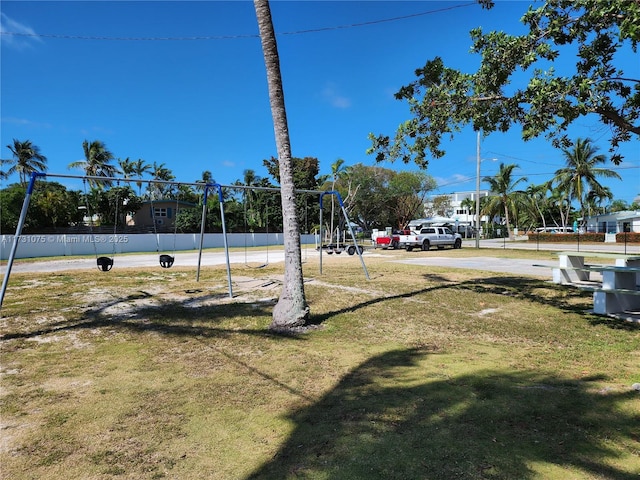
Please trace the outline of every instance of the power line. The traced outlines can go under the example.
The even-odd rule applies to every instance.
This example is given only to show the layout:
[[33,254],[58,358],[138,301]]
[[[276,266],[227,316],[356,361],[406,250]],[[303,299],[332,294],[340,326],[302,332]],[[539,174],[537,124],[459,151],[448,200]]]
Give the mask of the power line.
[[[532,160],[525,159],[520,157],[505,154],[493,151],[485,151],[488,153],[500,156],[505,158],[512,159],[528,163],[532,163],[538,165],[545,165],[550,166],[557,167],[558,165],[554,163],[549,163]],[[622,170],[632,168],[640,168],[640,160],[629,160],[625,159],[623,163],[627,164],[631,163],[631,165],[613,165],[610,170]],[[565,159],[561,159],[563,163]],[[638,163],[638,165],[634,164]]]
[[[0,31],[0,35],[14,36],[19,37],[28,37],[62,39],[81,40],[108,41],[203,41],[220,40],[251,39],[260,38],[259,34],[214,35],[175,37],[117,37],[61,34],[49,33],[21,32]],[[476,1],[468,3],[462,4],[401,16],[357,23],[308,29],[277,33],[276,36],[293,35],[298,35],[355,28],[385,23],[394,22],[466,7],[477,5]]]
[[[464,178],[460,178],[449,182],[442,183],[437,186],[437,189],[448,187],[460,184],[468,183],[475,180],[475,175],[465,175]],[[514,179],[525,178],[523,177],[546,176],[552,178],[555,174],[555,172],[539,172],[535,173],[525,173],[514,176]],[[612,167],[611,170],[623,170],[640,169],[640,165],[630,165],[628,166],[622,166]],[[489,177],[496,178],[498,174],[494,174],[482,175],[482,179]]]

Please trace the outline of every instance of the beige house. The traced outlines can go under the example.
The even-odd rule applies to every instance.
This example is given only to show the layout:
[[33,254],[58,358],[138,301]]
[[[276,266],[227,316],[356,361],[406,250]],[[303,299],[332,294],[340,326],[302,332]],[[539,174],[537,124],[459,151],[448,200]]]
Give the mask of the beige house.
[[175,226],[175,221],[177,213],[185,209],[193,208],[197,205],[188,202],[172,200],[156,200],[152,202],[148,201],[143,203],[140,209],[134,213],[128,224],[132,226],[160,230],[162,231],[173,230]]

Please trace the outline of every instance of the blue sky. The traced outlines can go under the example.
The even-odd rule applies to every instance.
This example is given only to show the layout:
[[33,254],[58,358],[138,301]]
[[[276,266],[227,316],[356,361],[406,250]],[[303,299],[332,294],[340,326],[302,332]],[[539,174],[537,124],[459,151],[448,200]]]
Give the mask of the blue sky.
[[[194,182],[208,169],[218,183],[229,184],[243,177],[244,169],[254,169],[259,176],[268,177],[261,161],[276,155],[263,58],[252,1],[178,1],[102,1],[1,1],[2,31],[39,34],[35,36],[1,36],[1,157],[9,159],[12,139],[32,140],[48,158],[49,173],[82,174],[67,168],[69,163],[83,159],[82,141],[102,140],[117,158],[141,159],[170,167],[178,181]],[[469,30],[477,26],[514,33],[523,31],[519,20],[530,2],[500,1],[488,12],[471,1],[439,1],[272,1],[271,9],[278,42],[293,156],[319,158],[321,173],[330,173],[331,164],[341,157],[347,165],[358,163],[374,165],[374,158],[364,153],[369,146],[368,132],[390,134],[410,115],[406,104],[392,98],[396,90],[414,80],[414,70],[437,55],[443,57],[445,64],[471,72],[476,70],[480,58],[470,55]],[[500,162],[519,164],[516,174],[528,177],[528,183],[543,183],[564,163],[561,154],[542,139],[524,143],[516,127],[506,134],[493,134],[481,141],[482,176],[496,174]],[[439,181],[438,193],[475,190],[476,160],[476,135],[469,129],[443,142],[447,156],[430,161],[427,172]],[[616,169],[624,180],[603,180],[617,198],[631,203],[640,192],[640,146],[637,140],[620,149],[626,160]],[[591,137],[606,155],[608,132],[595,117],[579,119],[571,131],[572,137]],[[629,54],[623,59],[626,76],[640,78],[640,62]],[[384,167],[400,170],[416,169],[411,165],[384,163]],[[77,189],[81,182],[53,179]]]

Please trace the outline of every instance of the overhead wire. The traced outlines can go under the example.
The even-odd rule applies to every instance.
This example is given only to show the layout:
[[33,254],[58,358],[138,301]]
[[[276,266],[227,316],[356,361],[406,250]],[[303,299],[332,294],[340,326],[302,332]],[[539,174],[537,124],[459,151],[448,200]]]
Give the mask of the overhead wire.
[[[2,30],[0,35],[23,37],[100,41],[200,41],[223,40],[246,39],[260,39],[259,33],[251,34],[219,35],[208,35],[177,37],[164,36],[150,37],[117,37],[84,35],[26,32],[14,32]],[[313,28],[276,33],[277,36],[299,35],[356,28],[379,24],[399,21],[443,12],[466,7],[477,5],[477,1],[454,5],[401,16],[341,25]]]
[[[108,41],[202,41],[259,38],[259,34],[212,35],[177,37],[118,37],[45,33],[0,31],[0,35],[27,37],[62,39]],[[331,26],[297,30],[277,33],[278,36],[298,35],[331,31],[362,27],[379,24],[399,21],[477,5],[477,1],[469,2],[411,14],[362,22]],[[533,161],[494,152],[487,152],[496,154],[506,158],[511,158],[521,161],[558,167],[554,164]],[[469,176],[468,178],[440,184],[438,188],[465,183],[473,180],[476,176]],[[536,173],[524,174],[517,177],[548,175],[552,175],[556,172],[550,173]],[[636,166],[616,166],[620,170],[640,167]]]

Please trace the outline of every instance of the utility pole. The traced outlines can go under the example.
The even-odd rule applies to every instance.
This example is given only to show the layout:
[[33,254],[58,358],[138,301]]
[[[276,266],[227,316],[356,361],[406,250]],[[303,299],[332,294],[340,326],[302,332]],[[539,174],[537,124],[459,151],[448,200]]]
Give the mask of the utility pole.
[[476,180],[476,214],[476,248],[479,249],[480,247],[480,166],[481,162],[480,153],[480,130],[477,133],[477,144],[476,153],[477,157]]

